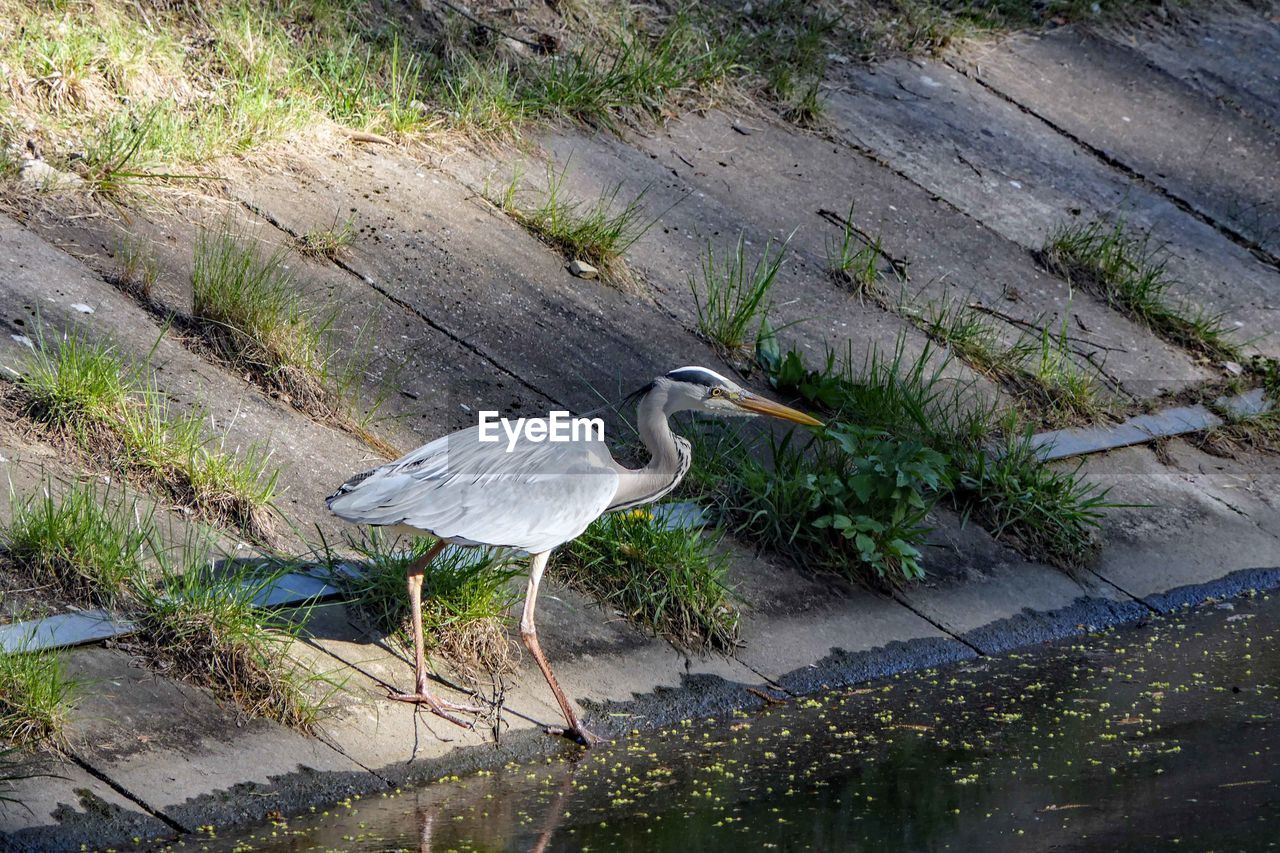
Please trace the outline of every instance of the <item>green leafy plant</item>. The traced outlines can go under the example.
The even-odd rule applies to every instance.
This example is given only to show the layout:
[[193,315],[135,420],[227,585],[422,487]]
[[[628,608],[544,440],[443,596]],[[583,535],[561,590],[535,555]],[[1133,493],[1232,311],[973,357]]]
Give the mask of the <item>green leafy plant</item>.
[[940,493],[949,487],[947,457],[916,442],[898,440],[839,422],[821,433],[805,448],[797,447],[792,433],[772,448],[773,469],[753,461],[746,464],[728,497],[729,512],[740,532],[775,549],[790,552],[802,561],[854,577],[892,585],[924,577],[920,547],[930,531],[924,520]]

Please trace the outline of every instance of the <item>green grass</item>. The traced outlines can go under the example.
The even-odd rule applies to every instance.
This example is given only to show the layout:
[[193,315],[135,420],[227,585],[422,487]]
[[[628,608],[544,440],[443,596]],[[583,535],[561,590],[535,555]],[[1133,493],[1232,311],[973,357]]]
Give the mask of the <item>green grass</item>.
[[722,82],[732,70],[735,56],[722,42],[713,39],[686,14],[676,14],[655,39],[624,21],[613,36],[614,44],[604,50],[593,47],[550,59],[531,68],[523,94],[528,114],[561,115],[615,130],[622,120],[661,117],[671,102]]
[[63,744],[65,727],[69,713],[74,704],[78,685],[65,673],[61,656],[57,651],[30,651],[0,652],[0,741],[15,746],[43,746],[57,751]]
[[959,302],[930,302],[922,311],[905,308],[904,313],[933,341],[945,346],[974,369],[1002,383],[1012,396],[1012,400],[1027,416],[1048,427],[1060,427],[1094,420],[1107,409],[1094,375],[1080,368],[1072,357],[1065,322],[1054,335],[1046,324],[1038,335],[1023,332],[1012,344],[1002,341],[994,320]]
[[269,469],[269,455],[255,445],[234,456],[219,449],[203,429],[203,411],[175,412],[149,372],[146,362],[127,368],[113,345],[91,342],[80,333],[70,334],[55,345],[41,333],[36,336],[36,351],[25,373],[17,379],[20,412],[48,429],[54,439],[65,440],[106,467],[139,479],[145,485],[161,488],[181,506],[190,508],[204,520],[236,526],[252,537],[263,541],[272,535],[271,509],[278,472]]
[[589,261],[607,275],[619,276],[621,256],[652,226],[652,220],[645,222],[644,191],[624,203],[619,203],[620,184],[605,190],[592,202],[569,198],[564,186],[567,164],[558,171],[552,166],[548,166],[546,187],[536,204],[527,205],[521,202],[521,175],[517,170],[498,201],[500,207],[542,240],[563,253],[567,258]]
[[206,688],[225,700],[235,702],[247,716],[268,718],[302,730],[312,729],[338,686],[327,675],[314,673],[290,656],[290,648],[305,623],[305,618],[285,622],[253,602],[286,571],[287,566],[268,571],[246,565],[218,571],[211,567],[212,551],[199,541],[184,544],[181,567],[162,558],[160,583],[136,585],[133,619],[138,628],[134,642],[155,669]]
[[[512,666],[511,645],[506,630],[509,610],[517,598],[509,582],[521,572],[498,554],[456,549],[439,556],[426,570],[422,595],[424,636],[428,649],[470,674],[504,672]],[[376,630],[393,637],[406,648],[412,649],[412,624],[405,577],[410,566],[435,543],[428,538],[396,539],[374,528],[358,538],[348,538],[346,544],[363,566],[360,574],[335,573],[357,609]],[[326,559],[333,566],[339,558],[330,552]]]
[[1024,553],[1069,570],[1088,564],[1101,544],[1097,532],[1105,511],[1115,505],[1107,500],[1107,492],[1080,478],[1080,463],[1073,468],[1055,467],[1041,461],[1030,442],[1033,431],[1019,426],[1015,420],[1010,420],[989,453],[980,448],[966,448],[959,461],[956,480],[955,503],[966,513],[979,520],[998,539],[1013,545]]
[[155,286],[159,276],[158,262],[143,238],[126,233],[121,238],[117,245],[116,256],[119,262],[119,268],[113,282],[126,292],[145,303],[151,303]]
[[[831,354],[818,368],[810,368],[795,349],[781,356],[774,340],[761,349],[759,357],[766,374],[782,393],[800,398],[811,407],[827,412],[834,425],[851,424],[890,443],[876,453],[879,458],[910,461],[917,466],[901,483],[923,483],[917,490],[925,501],[936,488],[939,498],[981,521],[998,538],[1021,549],[1027,556],[1069,568],[1085,564],[1097,548],[1097,530],[1103,512],[1110,506],[1105,491],[1083,479],[1079,470],[1069,471],[1043,463],[1025,442],[1029,431],[1016,411],[1000,415],[992,404],[982,402],[969,383],[947,377],[950,356],[927,347],[919,357],[907,357],[901,338],[891,355],[873,352],[859,369]],[[781,483],[792,483],[795,494],[770,497],[779,518],[800,519],[809,524],[803,499],[808,477],[834,474],[837,481],[849,479],[843,455],[821,445],[804,453],[789,445],[784,447]],[[773,487],[763,475],[756,475],[759,483],[740,495],[732,482],[724,498],[730,512],[742,519],[757,511],[759,492]],[[937,459],[899,455],[919,446],[948,460],[934,487],[918,464],[927,460],[931,469]],[[766,530],[766,541],[789,541],[799,536],[793,523],[790,529]],[[903,509],[901,499],[881,501],[890,518]],[[849,442],[844,455],[868,455]]]
[[60,599],[84,606],[111,606],[117,603],[147,571],[147,557],[152,547],[153,509],[142,509],[136,502],[118,499],[107,489],[75,481],[56,493],[48,482],[41,491],[22,500],[11,494],[11,519],[0,534],[4,556],[37,585],[53,590]]
[[714,539],[693,528],[669,528],[646,509],[610,514],[596,521],[577,539],[566,545],[557,555],[554,570],[570,584],[623,613],[629,620],[688,649],[712,648],[730,652],[738,643],[738,613],[731,602],[727,584],[728,556],[717,552]]
[[1077,286],[1088,288],[1106,299],[1109,304],[1146,326],[1168,342],[1216,360],[1240,360],[1239,349],[1222,317],[1170,294],[1175,282],[1167,270],[1167,261],[1161,249],[1152,245],[1149,236],[1132,236],[1123,221],[1112,224],[1097,220],[1091,222],[1065,225],[1053,232],[1040,254],[1050,268]]
[[701,266],[700,275],[689,275],[689,286],[694,298],[698,317],[698,329],[708,340],[728,354],[740,354],[749,348],[768,317],[771,308],[770,291],[781,268],[790,240],[790,236],[775,248],[772,240],[767,241],[761,256],[752,264],[747,261],[745,234],[740,234],[735,247],[727,258],[718,259],[713,245],[709,242]]
[[286,254],[282,250],[265,254],[230,228],[201,232],[196,241],[192,279],[194,321],[223,360],[251,372],[269,389],[286,398],[297,409],[321,417],[334,417],[341,409],[331,386],[323,335],[333,319],[317,320],[304,307],[305,297],[286,268]]
[[880,238],[876,237],[869,241],[865,240],[852,224],[853,210],[853,204],[844,220],[839,239],[828,239],[826,248],[829,273],[836,282],[850,289],[861,297],[874,295],[880,278],[879,262],[883,252]]
[[318,228],[309,230],[299,237],[296,244],[297,251],[306,256],[334,260],[350,245],[354,237],[353,222],[349,219],[340,223],[336,222],[328,228]]

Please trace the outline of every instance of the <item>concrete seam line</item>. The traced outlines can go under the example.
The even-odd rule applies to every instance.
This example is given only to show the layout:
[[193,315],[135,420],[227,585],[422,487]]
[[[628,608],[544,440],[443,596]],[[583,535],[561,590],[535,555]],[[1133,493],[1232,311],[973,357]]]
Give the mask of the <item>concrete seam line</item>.
[[73,762],[87,773],[107,785],[118,794],[142,808],[144,812],[163,822],[171,828],[183,834],[189,834],[195,830],[185,826],[162,811],[151,807],[147,803],[81,757],[73,752],[68,752],[69,756]]
[[[569,406],[558,400],[503,364],[483,350],[431,318],[410,303],[393,295],[368,276],[363,275],[339,258],[334,258],[329,261],[335,266],[369,287],[402,310],[412,313],[434,330],[444,335],[528,389],[550,401],[560,408],[571,410]],[[294,239],[299,236],[272,215],[246,199],[239,198],[241,205],[282,233]]]
[[1124,588],[1114,581],[1104,576],[1092,568],[1086,568],[1085,570],[1105,584],[1108,585],[1118,591],[1123,595],[1144,606],[1154,614],[1158,614],[1160,612],[1146,600],[1135,595]]
[[986,90],[1046,125],[1053,131],[1086,151],[1111,168],[1138,181],[1145,187],[1224,236],[1230,241],[1250,252],[1256,259],[1280,272],[1280,259],[1256,242],[1225,224],[1219,222],[1210,214],[1202,211],[1170,190],[1161,186],[1134,168],[1062,127],[1032,108],[1024,105],[975,74],[959,66],[950,58],[944,58],[943,63],[954,71],[973,81]]
[[988,653],[963,637],[927,615],[894,593],[890,599],[925,621],[946,635],[966,646],[980,656],[987,656]]

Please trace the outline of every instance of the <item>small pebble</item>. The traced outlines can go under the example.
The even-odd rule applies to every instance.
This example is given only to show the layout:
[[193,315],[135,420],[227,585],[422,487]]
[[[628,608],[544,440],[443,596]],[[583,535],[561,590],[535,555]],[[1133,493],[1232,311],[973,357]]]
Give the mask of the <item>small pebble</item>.
[[568,270],[571,274],[580,278],[589,279],[595,279],[599,277],[599,272],[597,268],[586,262],[575,258],[568,266]]

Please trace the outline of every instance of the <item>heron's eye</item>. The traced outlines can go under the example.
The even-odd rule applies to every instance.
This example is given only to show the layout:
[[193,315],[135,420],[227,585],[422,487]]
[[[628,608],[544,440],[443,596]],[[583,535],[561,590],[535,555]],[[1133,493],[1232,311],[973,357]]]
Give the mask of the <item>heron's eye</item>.
[[711,389],[710,394],[711,397],[719,397],[723,396],[723,390],[717,387]]

